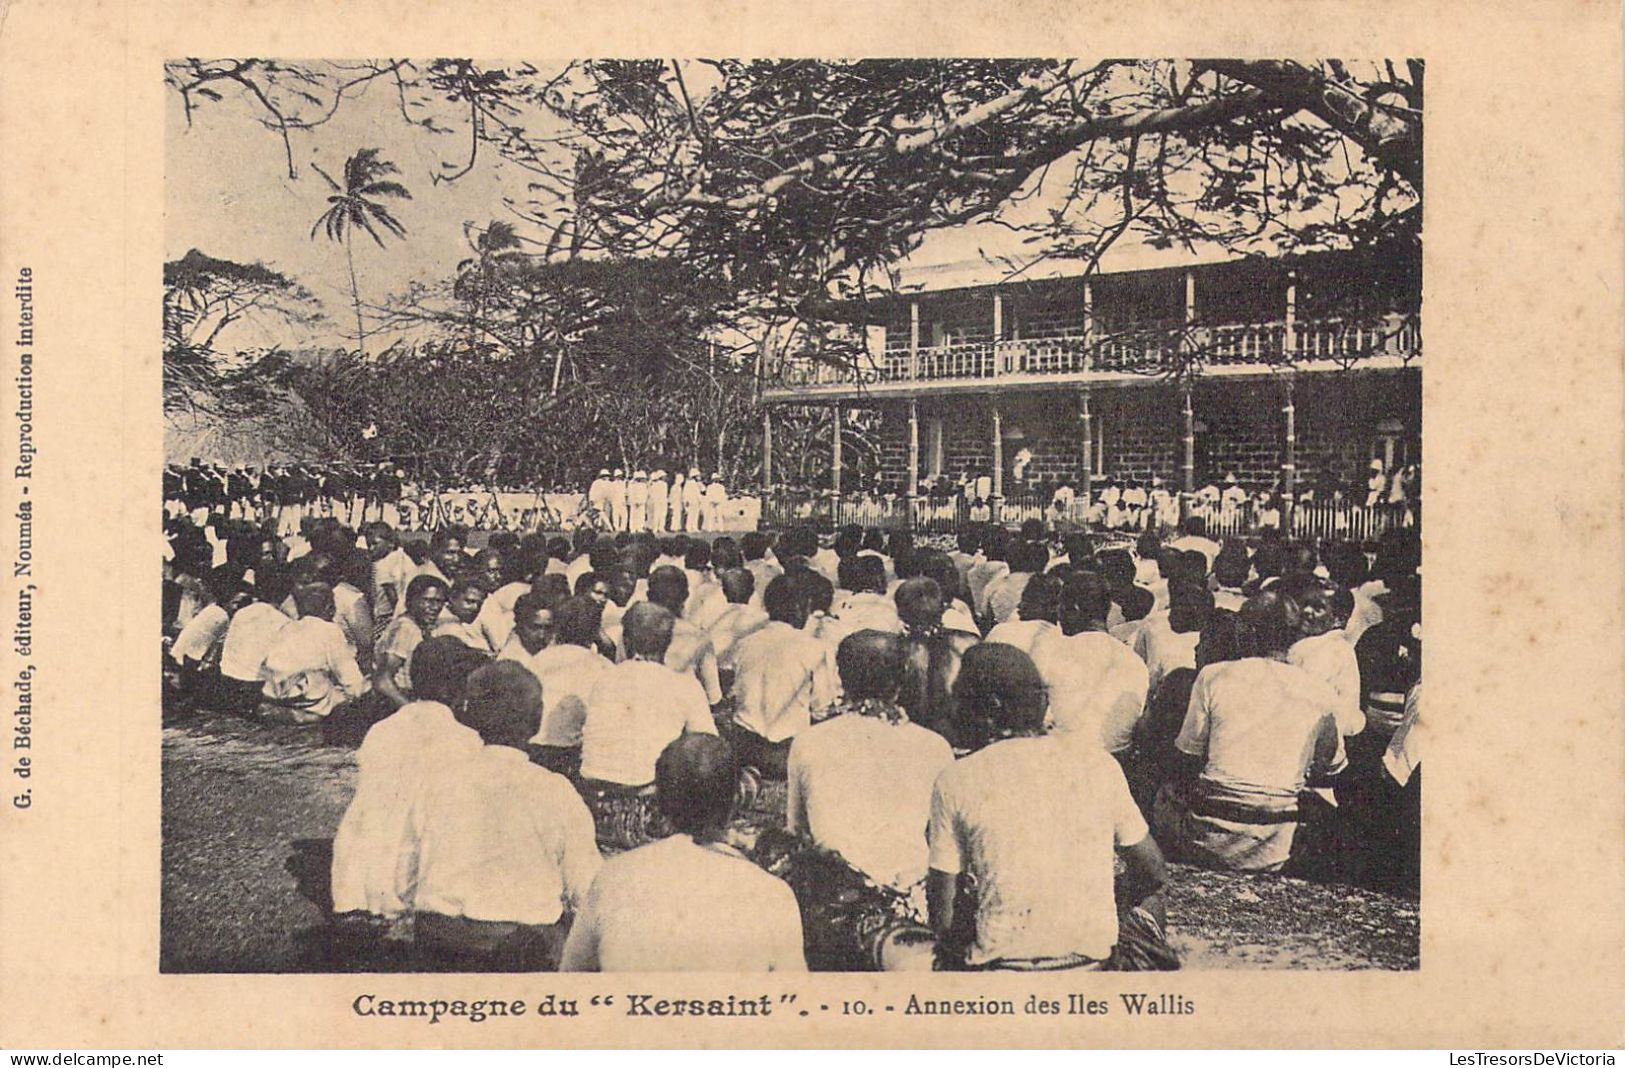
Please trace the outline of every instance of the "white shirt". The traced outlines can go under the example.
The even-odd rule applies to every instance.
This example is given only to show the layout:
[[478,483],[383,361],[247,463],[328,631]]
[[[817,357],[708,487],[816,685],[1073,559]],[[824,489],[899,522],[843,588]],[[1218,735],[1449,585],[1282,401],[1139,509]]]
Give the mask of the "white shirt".
[[816,637],[782,622],[772,621],[740,642],[735,651],[736,674],[733,686],[735,723],[772,743],[787,739],[809,726],[812,713],[824,709],[838,699],[839,687],[830,647]]
[[1134,651],[1146,665],[1149,676],[1148,685],[1153,692],[1167,674],[1181,668],[1196,668],[1195,649],[1201,636],[1199,631],[1179,633],[1172,630],[1168,611],[1164,610],[1147,615],[1135,640]]
[[273,641],[282,628],[293,621],[277,607],[260,601],[255,601],[239,609],[232,617],[226,632],[220,660],[220,671],[223,676],[239,681],[262,681],[260,669]]
[[666,745],[686,732],[716,734],[715,724],[703,689],[693,676],[677,673],[663,664],[634,660],[615,665],[601,673],[588,694],[582,732],[582,778],[640,787],[653,781],[656,761]]
[[398,897],[413,910],[469,919],[543,925],[558,922],[566,905],[581,901],[601,866],[592,815],[567,779],[531,763],[524,752],[505,746],[486,745],[466,757],[431,768],[410,813],[407,845],[399,871]]
[[1358,661],[1353,646],[1349,644],[1342,630],[1332,630],[1320,635],[1301,639],[1292,646],[1288,656],[1288,661],[1330,686],[1337,699],[1336,717],[1339,731],[1345,738],[1358,734],[1365,728],[1366,718],[1362,708],[1362,693]]
[[699,845],[686,835],[675,835],[612,858],[603,866],[571,928],[559,970],[569,972],[665,972],[686,971],[732,973],[806,970],[799,908],[788,886],[728,847]]
[[808,561],[809,566],[820,573],[833,584],[838,584],[839,556],[831,547],[821,547]]
[[836,600],[831,612],[840,620],[843,629],[848,633],[869,629],[892,633],[902,633],[903,627],[893,599],[882,594],[867,591],[856,593],[850,593]]
[[762,606],[766,588],[774,579],[783,574],[783,569],[773,562],[764,558],[745,562],[745,568],[750,571],[754,578],[753,589],[749,602],[758,607]]
[[1010,645],[1032,656],[1040,639],[1050,632],[1060,633],[1058,625],[1052,622],[1041,620],[1022,620],[1018,618],[1012,618],[995,626],[986,636],[985,641]]
[[364,692],[367,682],[357,663],[355,654],[341,628],[331,621],[312,616],[289,622],[277,632],[266,654],[261,671],[264,681],[263,693],[268,698],[289,703],[301,714],[324,717],[337,705]]
[[808,836],[817,844],[840,853],[850,864],[877,882],[907,889],[925,876],[928,849],[922,832],[929,818],[932,789],[939,773],[954,762],[953,750],[941,735],[911,722],[891,723],[874,716],[846,712],[798,733],[788,756],[787,830]]
[[227,632],[230,619],[225,609],[218,604],[210,604],[196,613],[181,630],[171,647],[169,655],[176,664],[184,664],[188,659],[199,662],[205,661]]
[[486,634],[479,626],[477,620],[465,623],[454,616],[449,619],[443,617],[434,628],[431,637],[452,637],[473,649],[488,656],[494,655],[495,651],[490,647]]
[[733,670],[734,665],[734,654],[740,641],[767,624],[769,616],[756,604],[730,604],[726,610],[714,621],[708,631],[708,637],[715,653],[719,669]]
[[469,757],[483,746],[477,733],[457,722],[448,707],[436,701],[411,701],[369,729],[356,755],[358,770],[356,792],[342,820],[333,843],[332,892],[335,914],[359,909],[390,917],[404,908],[396,893],[396,869],[406,837],[413,798],[425,775],[435,767]]
[[1105,631],[1084,631],[1067,637],[1057,629],[1041,637],[1032,657],[1050,691],[1049,715],[1056,733],[1086,738],[1099,738],[1109,753],[1127,750],[1133,743],[1134,731],[1144,711],[1149,688],[1149,675],[1146,665],[1132,651]]
[[1212,565],[1221,548],[1218,544],[1205,537],[1193,535],[1185,535],[1171,542],[1169,547],[1183,552],[1190,551],[1197,551],[1202,553],[1206,559],[1208,571],[1211,571]]
[[514,606],[519,597],[531,590],[531,584],[523,582],[513,582],[504,585],[486,598],[474,622],[475,627],[480,631],[488,648],[502,651],[514,629]]
[[511,638],[499,655],[498,660],[514,660],[529,669],[542,685],[542,721],[531,744],[561,747],[573,747],[582,745],[582,727],[586,714],[586,700],[594,684],[612,664],[593,649],[567,643],[561,643],[545,647],[534,654],[528,653],[516,638]]
[[963,758],[943,771],[936,782],[928,831],[930,868],[949,874],[972,872],[978,885],[976,936],[967,958],[971,964],[1075,954],[1103,961],[1117,943],[1118,923],[1113,890],[1115,848],[1142,842],[1149,832],[1116,761],[1102,751],[1079,748],[1053,737],[1007,739]]
[[1335,727],[1336,697],[1325,684],[1292,664],[1255,657],[1204,666],[1193,684],[1188,711],[1175,745],[1183,752],[1207,760],[1201,777],[1211,782],[1243,792],[1285,798],[1294,797],[1304,785],[1323,731],[1330,730],[1336,737],[1336,754],[1328,770],[1339,770],[1346,762],[1342,740]]
[[[373,562],[372,606],[376,619],[391,619],[405,610],[406,588],[417,570],[417,566],[403,549],[397,547],[383,557]],[[385,590],[386,585],[392,587],[392,595]]]
[[1002,561],[982,560],[972,566],[966,577],[967,584],[972,600],[972,604],[978,616],[986,614],[988,589],[994,581],[1009,573],[1008,562]]

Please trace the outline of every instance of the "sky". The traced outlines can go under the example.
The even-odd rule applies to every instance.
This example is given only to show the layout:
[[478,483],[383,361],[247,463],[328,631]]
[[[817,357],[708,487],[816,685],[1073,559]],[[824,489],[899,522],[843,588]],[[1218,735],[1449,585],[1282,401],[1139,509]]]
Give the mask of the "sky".
[[[459,132],[433,136],[403,123],[392,85],[380,78],[346,101],[327,125],[291,134],[298,177],[289,179],[281,137],[255,120],[252,102],[229,99],[196,107],[189,127],[178,94],[167,93],[165,259],[177,259],[194,247],[211,256],[245,262],[261,262],[294,278],[322,300],[330,324],[293,340],[272,324],[235,326],[234,346],[245,349],[270,344],[327,346],[345,344],[344,325],[351,320],[349,277],[342,248],[311,228],[327,207],[328,187],[311,163],[339,178],[345,158],[364,147],[377,148],[401,169],[397,179],[412,192],[412,199],[387,204],[409,233],[405,241],[390,239],[382,250],[363,234],[353,242],[363,302],[378,302],[416,282],[442,282],[470,252],[468,226],[482,227],[495,217],[516,223],[522,236],[546,238],[504,207],[504,194],[523,200],[531,176],[484,145],[476,168],[454,182],[432,182],[444,163],[462,164],[467,152],[466,130],[450,112],[439,119]],[[908,285],[910,269],[955,263],[957,284],[994,280],[1008,269],[1000,262],[984,270],[979,262],[1034,256],[1034,250],[1004,226],[973,225],[932,233],[904,267],[902,282]],[[1101,265],[1106,270],[1167,264],[1189,258],[1178,252],[1155,254],[1125,238]],[[1024,206],[1033,213],[1044,213],[1056,200],[1044,189]],[[703,92],[704,66],[684,64],[695,93]]]

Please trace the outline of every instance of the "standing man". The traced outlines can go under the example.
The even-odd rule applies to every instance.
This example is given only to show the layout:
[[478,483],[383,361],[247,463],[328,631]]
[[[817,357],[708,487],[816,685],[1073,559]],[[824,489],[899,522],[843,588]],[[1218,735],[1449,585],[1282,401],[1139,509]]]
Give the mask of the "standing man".
[[695,532],[701,529],[704,516],[704,501],[706,489],[702,481],[699,469],[695,467],[690,470],[682,492],[682,501],[686,525],[684,529],[689,532]]
[[590,485],[587,492],[587,502],[590,507],[607,520],[610,513],[610,493],[609,470],[602,467]]
[[618,531],[627,531],[627,485],[623,468],[616,468],[608,484],[609,506],[608,515],[611,529]]
[[707,527],[712,530],[720,530],[723,523],[723,513],[729,499],[727,489],[721,472],[714,472],[710,483],[705,490]]
[[626,529],[639,532],[647,530],[648,474],[641,469],[635,471],[627,488],[627,509],[628,521]]
[[647,512],[648,528],[656,533],[664,533],[667,527],[668,491],[667,475],[663,470],[657,469],[650,474],[647,493]]
[[669,494],[670,522],[669,530],[676,533],[684,530],[684,522],[686,487],[684,474],[680,470],[675,473],[674,478]]

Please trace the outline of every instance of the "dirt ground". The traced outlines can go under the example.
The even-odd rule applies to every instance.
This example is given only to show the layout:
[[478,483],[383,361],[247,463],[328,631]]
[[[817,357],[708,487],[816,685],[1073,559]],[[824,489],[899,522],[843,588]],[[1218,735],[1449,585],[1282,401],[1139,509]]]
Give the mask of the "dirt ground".
[[[331,840],[354,789],[354,751],[315,745],[307,729],[266,727],[234,718],[207,716],[165,729],[163,747],[163,826],[162,969],[167,972],[282,972],[390,969],[398,960],[337,952],[325,911]],[[1361,889],[1273,876],[1242,876],[1171,864],[1168,935],[1190,969],[1415,969],[1420,961],[1416,902]]]

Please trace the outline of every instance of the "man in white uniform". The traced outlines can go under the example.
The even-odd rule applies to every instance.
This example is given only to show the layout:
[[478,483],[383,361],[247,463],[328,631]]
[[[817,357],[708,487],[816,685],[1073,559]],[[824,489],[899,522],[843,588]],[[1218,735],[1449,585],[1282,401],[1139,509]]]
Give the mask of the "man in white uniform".
[[689,473],[687,479],[682,488],[682,511],[685,524],[684,529],[690,533],[702,529],[704,514],[705,485],[701,480],[699,468],[692,468]]
[[669,486],[666,473],[658,468],[649,475],[647,499],[647,514],[648,529],[656,533],[663,533],[667,530]]

